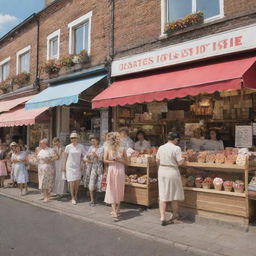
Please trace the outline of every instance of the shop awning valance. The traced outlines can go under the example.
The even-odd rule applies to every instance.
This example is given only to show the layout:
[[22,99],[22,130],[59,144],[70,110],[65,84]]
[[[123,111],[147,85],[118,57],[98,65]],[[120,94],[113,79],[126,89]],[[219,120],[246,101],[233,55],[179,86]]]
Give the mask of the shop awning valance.
[[115,82],[92,100],[92,104],[93,108],[100,108],[112,106],[140,103],[146,102],[159,101],[166,99],[171,99],[184,97],[190,95],[192,96],[205,93],[212,93],[216,91],[220,91],[240,89],[242,80],[244,87],[256,89],[256,57],[252,57],[250,58],[246,58],[229,60],[218,62],[204,62],[203,64],[197,65],[193,64],[184,69],[178,68],[172,70],[145,76],[139,76]]
[[52,107],[64,105],[69,105],[73,103],[77,103],[79,99],[79,94],[81,93],[104,78],[107,75],[101,75],[103,74],[95,76],[86,78],[81,80],[69,82],[57,85],[53,85],[44,90],[40,93],[38,94],[30,100],[24,105],[27,110],[45,107]]
[[8,112],[0,114],[0,127],[11,127],[16,126],[31,125],[35,124],[37,120],[40,121],[45,121],[49,120],[49,116],[40,116],[49,108],[44,108],[26,111],[23,104],[23,106],[19,106],[13,109]]
[[8,111],[13,108],[31,99],[34,96],[28,96],[26,97],[18,98],[13,100],[1,101],[0,102],[0,112],[4,112]]

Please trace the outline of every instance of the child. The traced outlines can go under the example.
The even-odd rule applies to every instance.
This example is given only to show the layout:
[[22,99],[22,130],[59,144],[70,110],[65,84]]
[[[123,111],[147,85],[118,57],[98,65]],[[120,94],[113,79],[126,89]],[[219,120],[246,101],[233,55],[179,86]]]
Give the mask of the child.
[[7,176],[7,172],[6,163],[7,159],[6,158],[7,154],[6,156],[6,146],[5,144],[1,144],[0,147],[0,187],[4,187],[4,184],[5,176]]

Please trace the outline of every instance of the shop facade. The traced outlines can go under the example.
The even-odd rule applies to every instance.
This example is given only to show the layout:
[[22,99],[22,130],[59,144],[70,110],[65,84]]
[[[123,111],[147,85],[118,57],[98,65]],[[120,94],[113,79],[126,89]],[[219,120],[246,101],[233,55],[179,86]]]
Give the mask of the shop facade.
[[[166,142],[167,131],[179,131],[182,137],[181,144],[182,150],[190,152],[189,160],[181,169],[185,193],[184,210],[193,214],[247,225],[255,216],[255,204],[248,192],[248,184],[254,174],[255,168],[253,163],[246,156],[241,163],[237,157],[240,148],[248,148],[253,151],[254,146],[253,125],[255,118],[256,61],[255,44],[252,36],[256,29],[256,25],[252,25],[183,43],[128,57],[114,60],[112,64],[112,76],[114,81],[112,85],[93,99],[93,108],[112,107],[114,119],[113,126],[116,131],[123,126],[127,126],[133,139],[137,131],[144,130],[153,147],[157,147]],[[149,152],[135,157],[131,156],[131,163],[127,171],[126,184],[126,201],[146,205],[157,202],[157,186],[152,182],[157,176],[157,168],[154,158],[154,148]],[[191,138],[195,136],[195,130],[201,130],[200,137],[204,137],[207,143],[212,144],[207,135],[211,129],[217,130],[223,141],[226,150],[220,148],[213,152],[212,145],[207,145],[208,149],[191,150]],[[221,189],[213,189],[213,180],[221,182]],[[147,177],[142,185],[139,181],[140,177]]]

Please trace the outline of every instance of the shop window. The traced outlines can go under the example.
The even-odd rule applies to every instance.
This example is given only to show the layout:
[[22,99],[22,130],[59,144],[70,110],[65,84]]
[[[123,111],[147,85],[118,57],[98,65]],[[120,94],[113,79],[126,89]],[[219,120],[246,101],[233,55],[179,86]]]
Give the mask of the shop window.
[[9,58],[5,60],[0,63],[0,82],[5,81],[7,78],[8,80],[9,74],[9,67],[10,63],[9,65],[10,58]]
[[182,18],[187,15],[198,11],[202,11],[204,14],[205,22],[210,21],[221,18],[224,16],[224,0],[210,0],[212,1],[206,0],[162,0],[162,28],[166,22],[170,22]]
[[47,59],[57,59],[59,58],[59,54],[60,36],[60,30],[58,30],[54,32],[47,37]]
[[68,26],[70,30],[69,49],[69,53],[72,54],[79,54],[82,50],[86,50],[90,55],[90,47],[91,41],[90,43],[91,26],[91,22],[92,12],[90,12],[85,15],[70,23]]
[[29,46],[21,50],[17,53],[17,74],[24,72],[29,73],[30,69],[30,52],[31,46]]

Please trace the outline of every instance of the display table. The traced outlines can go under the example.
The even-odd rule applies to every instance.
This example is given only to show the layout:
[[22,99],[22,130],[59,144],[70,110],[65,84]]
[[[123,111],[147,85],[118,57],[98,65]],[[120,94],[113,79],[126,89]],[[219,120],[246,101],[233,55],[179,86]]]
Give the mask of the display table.
[[142,164],[134,163],[130,163],[127,167],[126,174],[127,172],[131,173],[132,171],[130,170],[137,170],[142,173],[140,174],[144,174],[147,176],[147,180],[146,184],[143,184],[126,182],[125,187],[125,192],[124,201],[130,203],[146,206],[150,206],[154,205],[158,203],[158,186],[157,182],[151,184],[150,182],[150,178],[154,178],[157,177],[157,165],[154,163]]
[[233,164],[223,164],[187,162],[181,168],[193,168],[205,170],[210,171],[226,173],[239,173],[244,175],[245,191],[244,193],[230,192],[224,191],[220,191],[213,189],[207,189],[191,187],[184,187],[185,196],[185,200],[182,204],[182,207],[191,211],[195,214],[201,216],[230,222],[234,222],[247,225],[249,224],[250,219],[253,215],[254,211],[254,207],[252,207],[253,201],[250,200],[248,196],[248,186],[249,174],[256,169],[248,164],[244,166],[240,166]]

